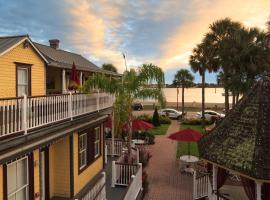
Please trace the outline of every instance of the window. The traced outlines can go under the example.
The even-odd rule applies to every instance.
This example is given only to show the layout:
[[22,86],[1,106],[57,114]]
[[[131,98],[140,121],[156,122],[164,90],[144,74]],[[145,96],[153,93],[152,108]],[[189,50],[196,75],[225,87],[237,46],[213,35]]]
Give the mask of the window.
[[87,135],[85,132],[83,135],[82,133],[79,137],[79,169],[81,169],[85,167],[87,163]]
[[29,74],[29,70],[30,70],[27,66],[23,67],[24,66],[21,66],[17,67],[17,96],[20,96],[18,97],[25,95],[23,94],[30,95],[30,91]]
[[28,194],[29,187],[28,174],[28,161],[27,156],[23,158],[18,160],[7,165],[7,190],[8,200],[27,200],[29,199]]
[[100,127],[96,127],[95,130],[95,144],[94,142],[95,148],[95,158],[99,156],[100,154]]

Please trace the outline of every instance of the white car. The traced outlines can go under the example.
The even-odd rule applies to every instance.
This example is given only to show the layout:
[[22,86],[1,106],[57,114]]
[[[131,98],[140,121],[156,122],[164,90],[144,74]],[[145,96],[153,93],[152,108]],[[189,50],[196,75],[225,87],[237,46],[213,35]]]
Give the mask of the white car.
[[167,109],[162,109],[158,111],[159,115],[162,116],[168,116],[170,118],[176,119],[180,119],[182,116],[182,112],[178,111],[174,109],[166,108]]
[[[214,119],[220,118],[224,118],[225,116],[224,114],[216,112],[217,111],[209,110],[205,110],[205,118],[206,120],[210,120],[210,121]],[[202,112],[197,112],[197,116],[198,118],[202,118]]]

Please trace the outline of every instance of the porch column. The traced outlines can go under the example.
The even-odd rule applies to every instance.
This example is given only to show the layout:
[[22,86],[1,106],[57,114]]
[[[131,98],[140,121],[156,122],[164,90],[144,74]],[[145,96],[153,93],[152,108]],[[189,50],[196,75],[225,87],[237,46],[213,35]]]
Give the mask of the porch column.
[[64,69],[62,69],[62,93],[66,93],[66,70]]
[[[213,192],[216,193],[217,191],[217,173],[218,167],[217,166],[213,164],[213,171],[212,169],[213,173]],[[217,195],[214,194],[213,196],[213,200],[216,200],[217,199]]]
[[258,181],[255,181],[256,185],[256,200],[262,200],[261,196],[262,196],[261,190],[262,186],[262,182]]
[[82,76],[83,78],[83,74],[80,70],[80,85],[81,87],[83,83]]
[[115,144],[114,129],[114,112],[112,112],[111,118],[111,122],[112,124],[111,129],[112,143],[112,157],[114,157],[115,153],[115,145],[113,144]]

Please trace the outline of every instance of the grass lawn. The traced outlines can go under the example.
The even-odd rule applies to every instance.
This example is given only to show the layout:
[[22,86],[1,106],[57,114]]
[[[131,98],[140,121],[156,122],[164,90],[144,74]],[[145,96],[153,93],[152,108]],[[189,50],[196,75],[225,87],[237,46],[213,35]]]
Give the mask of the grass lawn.
[[[188,155],[188,142],[178,142],[177,147],[177,155],[176,153],[177,158],[178,158],[183,155]],[[190,154],[198,157],[199,156],[197,142],[190,142]],[[188,128],[190,128],[194,130],[199,131],[199,132],[204,133],[204,131],[200,125],[181,125],[181,130]]]
[[165,135],[169,126],[169,124],[163,124],[157,127],[152,128],[154,129],[149,129],[148,132],[153,134],[156,135]]

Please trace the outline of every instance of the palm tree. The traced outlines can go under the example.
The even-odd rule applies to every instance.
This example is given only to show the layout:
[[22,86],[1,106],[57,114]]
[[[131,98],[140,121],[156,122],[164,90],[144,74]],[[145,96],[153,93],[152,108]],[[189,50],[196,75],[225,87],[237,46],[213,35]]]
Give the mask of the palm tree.
[[[84,86],[84,91],[89,92],[95,88],[101,89],[105,92],[115,95],[114,110],[114,114],[117,118],[115,126],[123,128],[121,125],[125,122],[129,124],[128,133],[128,152],[130,156],[131,154],[132,125],[133,114],[132,116],[132,104],[135,98],[150,98],[158,100],[163,107],[165,104],[165,98],[163,94],[162,89],[165,83],[164,78],[164,74],[162,69],[152,64],[144,64],[136,70],[132,69],[129,71],[125,71],[121,79],[117,78],[111,78],[101,74],[97,74],[89,78],[86,82]],[[151,87],[149,84],[156,83],[156,87]]]
[[177,85],[177,86],[182,88],[182,114],[184,117],[184,92],[185,88],[191,87],[193,84],[194,77],[190,72],[190,71],[186,69],[182,69],[178,71],[177,72],[175,75],[173,83]]
[[105,70],[110,71],[117,73],[118,71],[116,67],[112,64],[108,63],[104,63],[101,68]]
[[210,72],[214,71],[215,73],[218,69],[217,63],[215,60],[213,47],[212,49],[211,44],[211,38],[206,35],[203,40],[202,43],[198,44],[193,50],[193,54],[190,57],[189,63],[193,72],[199,72],[199,73],[202,78],[202,127],[206,126],[205,125],[205,73],[207,69]]
[[208,34],[209,39],[210,37],[211,44],[211,48],[213,48],[214,55],[213,56],[217,59],[213,60],[217,63],[214,63],[221,68],[224,74],[224,79],[225,101],[225,109],[226,115],[229,111],[229,90],[228,86],[229,84],[228,82],[230,74],[229,73],[231,69],[232,67],[233,69],[233,63],[230,56],[232,55],[231,52],[233,52],[233,45],[234,40],[232,39],[235,32],[239,30],[243,27],[240,23],[236,22],[234,22],[230,19],[228,18],[224,18],[226,19],[218,20],[210,25],[210,31]]

